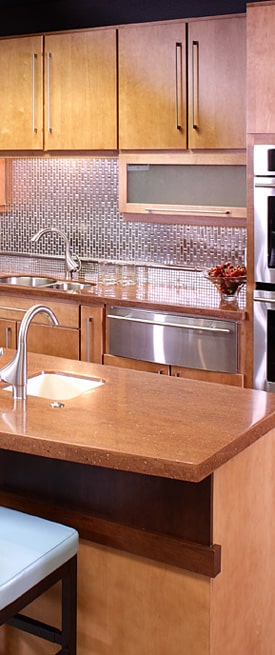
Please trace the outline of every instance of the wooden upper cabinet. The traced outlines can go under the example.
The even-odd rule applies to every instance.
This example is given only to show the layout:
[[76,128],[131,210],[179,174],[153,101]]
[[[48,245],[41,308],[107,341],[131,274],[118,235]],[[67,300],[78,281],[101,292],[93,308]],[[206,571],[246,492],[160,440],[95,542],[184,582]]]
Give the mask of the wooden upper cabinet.
[[43,148],[43,134],[42,130],[43,122],[42,114],[43,108],[42,79],[42,46],[43,40],[41,36],[29,36],[27,37],[0,39],[0,84],[1,92],[0,115],[0,149],[5,150],[13,149],[34,150]]
[[200,149],[242,149],[246,147],[246,19],[244,15],[230,17],[214,18],[189,22],[188,54],[189,116],[189,148]]
[[45,150],[86,150],[117,149],[116,47],[116,29],[112,28],[101,29],[45,36],[45,110],[44,127],[45,137],[44,144]]
[[[188,26],[183,22],[124,26],[119,29],[119,146],[121,150],[156,149],[244,149],[246,145],[246,19],[244,15],[228,17],[217,17],[190,21]],[[186,36],[188,30],[188,63],[186,59]]]
[[183,149],[187,148],[186,112],[186,22],[122,26],[119,31],[119,149]]
[[247,102],[248,106],[247,117],[247,129],[248,133],[259,133],[266,134],[275,133],[275,84],[273,55],[274,45],[275,23],[275,2],[258,2],[247,5]]

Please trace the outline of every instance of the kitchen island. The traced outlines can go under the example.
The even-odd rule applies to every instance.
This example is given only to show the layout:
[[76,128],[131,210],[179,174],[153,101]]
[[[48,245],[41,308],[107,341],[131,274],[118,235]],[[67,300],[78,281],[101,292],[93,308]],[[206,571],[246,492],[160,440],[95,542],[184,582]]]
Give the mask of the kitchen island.
[[[271,654],[274,637],[272,596],[275,580],[273,563],[275,534],[274,501],[275,396],[264,392],[195,381],[164,377],[146,373],[31,354],[28,358],[29,376],[45,371],[99,378],[104,383],[94,390],[65,401],[63,407],[52,407],[50,399],[28,396],[26,403],[13,401],[11,393],[0,387],[0,484],[2,504],[74,525],[80,532],[78,619],[78,654],[83,655],[113,653],[117,655],[222,655]],[[1,633],[0,655],[17,652],[32,655],[36,652],[32,639],[5,628]],[[36,611],[50,620],[56,613],[56,595],[48,594],[36,604]],[[12,351],[4,351],[1,367],[12,357]],[[41,653],[50,654],[55,651],[42,642]]]

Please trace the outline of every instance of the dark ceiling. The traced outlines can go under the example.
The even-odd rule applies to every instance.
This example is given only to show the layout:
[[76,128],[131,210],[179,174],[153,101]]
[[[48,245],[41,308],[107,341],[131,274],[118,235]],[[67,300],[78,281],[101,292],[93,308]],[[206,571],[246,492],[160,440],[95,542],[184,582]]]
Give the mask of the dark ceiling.
[[0,36],[9,35],[91,27],[158,20],[166,20],[192,17],[246,12],[246,0],[96,0],[0,0]]

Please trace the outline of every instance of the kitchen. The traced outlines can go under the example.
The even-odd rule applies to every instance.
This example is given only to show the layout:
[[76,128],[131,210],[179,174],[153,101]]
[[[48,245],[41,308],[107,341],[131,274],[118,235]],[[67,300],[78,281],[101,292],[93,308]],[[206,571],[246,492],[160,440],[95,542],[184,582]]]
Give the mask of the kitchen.
[[[86,230],[86,216],[90,209],[89,188],[87,182],[90,177],[90,162],[70,161],[69,178],[75,176],[68,192],[68,171],[63,172],[67,165],[66,160],[59,162],[57,158],[25,157],[21,160],[17,158],[7,164],[7,179],[12,182],[13,205],[11,213],[2,212],[1,225],[5,224],[4,236],[5,242],[2,251],[6,253],[1,269],[6,272],[10,269],[9,256],[20,253],[18,268],[13,267],[13,271],[30,270],[30,266],[35,265],[38,246],[31,245],[31,238],[38,229],[52,222],[56,217],[56,199],[60,200],[62,218],[65,213],[71,217],[68,233],[74,232],[73,251],[78,252],[81,243],[81,255],[90,254],[90,230]],[[141,223],[146,234],[143,241],[138,226],[133,227],[132,223],[119,218],[119,231],[116,224],[117,208],[111,220],[109,208],[113,206],[113,186],[110,182],[111,190],[109,196],[104,195],[103,209],[106,200],[106,228],[100,224],[102,201],[98,209],[98,200],[93,196],[97,221],[93,243],[99,250],[94,258],[101,259],[136,260],[137,251],[139,263],[153,263],[158,265],[167,262],[183,266],[189,264],[190,250],[194,249],[195,266],[199,268],[209,267],[213,264],[212,256],[228,259],[232,259],[232,254],[240,251],[243,259],[246,246],[246,232],[240,216],[238,227],[230,225],[230,219],[225,227],[214,224],[207,227],[202,223],[189,226],[183,222],[175,226],[168,223]],[[82,213],[76,229],[76,220],[79,208],[76,196],[79,180],[83,180],[84,196]],[[39,244],[43,256],[41,270],[32,269],[34,273],[44,273],[43,265],[52,266],[52,260],[46,261],[49,250],[49,240]],[[225,315],[223,310],[219,315],[219,296],[216,290],[211,288],[211,311],[219,318]],[[165,303],[157,294],[154,282],[150,287],[153,294],[152,304],[171,306],[171,301],[166,290]],[[105,161],[102,169],[102,159],[98,158],[95,179],[96,188],[105,173]],[[244,317],[242,299],[238,311],[227,311],[243,324]],[[62,271],[64,243],[58,243],[59,250],[55,253],[61,258],[60,269],[54,271],[55,276]],[[110,169],[112,174],[118,175],[112,156],[106,165],[110,167],[106,174],[108,184]],[[102,298],[108,302],[118,295],[105,288]],[[120,292],[123,303],[131,297],[132,290],[122,288]],[[40,224],[40,217],[45,217],[44,199],[49,210],[44,224]],[[180,289],[177,297],[185,308],[186,300]],[[242,374],[249,376],[248,368],[243,364]],[[203,292],[207,288],[208,282],[202,281]],[[249,344],[251,337],[249,330],[245,343]],[[203,246],[199,249],[192,244],[202,242]],[[76,203],[72,214],[70,208],[71,202]],[[199,302],[199,314],[204,312]],[[163,274],[161,268],[160,278],[163,284]],[[71,172],[71,163],[77,169]],[[110,224],[112,219],[111,233],[107,228]],[[23,265],[24,254],[26,263],[26,269]],[[250,306],[248,302],[248,316],[250,316]],[[114,199],[118,204],[117,191]],[[212,251],[209,259],[209,244]],[[248,270],[252,262],[248,259]],[[24,216],[23,226],[22,222],[22,208]],[[60,295],[59,299],[64,301],[64,296]],[[107,183],[107,195],[110,188]],[[65,198],[68,204],[63,205]],[[56,247],[56,241],[51,243]],[[184,248],[178,246],[183,243]],[[251,367],[251,354],[249,358]]]

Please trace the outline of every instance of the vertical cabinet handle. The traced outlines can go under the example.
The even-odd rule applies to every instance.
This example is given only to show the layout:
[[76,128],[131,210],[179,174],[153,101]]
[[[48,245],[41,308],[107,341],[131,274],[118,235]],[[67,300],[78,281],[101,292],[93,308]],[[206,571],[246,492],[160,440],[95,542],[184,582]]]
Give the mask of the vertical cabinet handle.
[[9,348],[10,346],[10,341],[9,336],[10,338],[11,329],[10,327],[6,327],[5,330],[5,348]]
[[91,361],[91,348],[92,328],[92,319],[91,317],[87,317],[86,322],[86,361],[89,362]]
[[197,130],[199,127],[199,41],[193,41],[192,44],[192,129]]
[[37,54],[33,52],[32,57],[32,132],[37,135],[36,116],[36,72]]
[[182,43],[178,42],[176,44],[175,58],[176,60],[176,130],[182,130],[182,125],[181,121],[182,117]]
[[52,133],[51,120],[51,59],[52,55],[49,51],[49,53],[47,53],[47,129],[48,133]]

